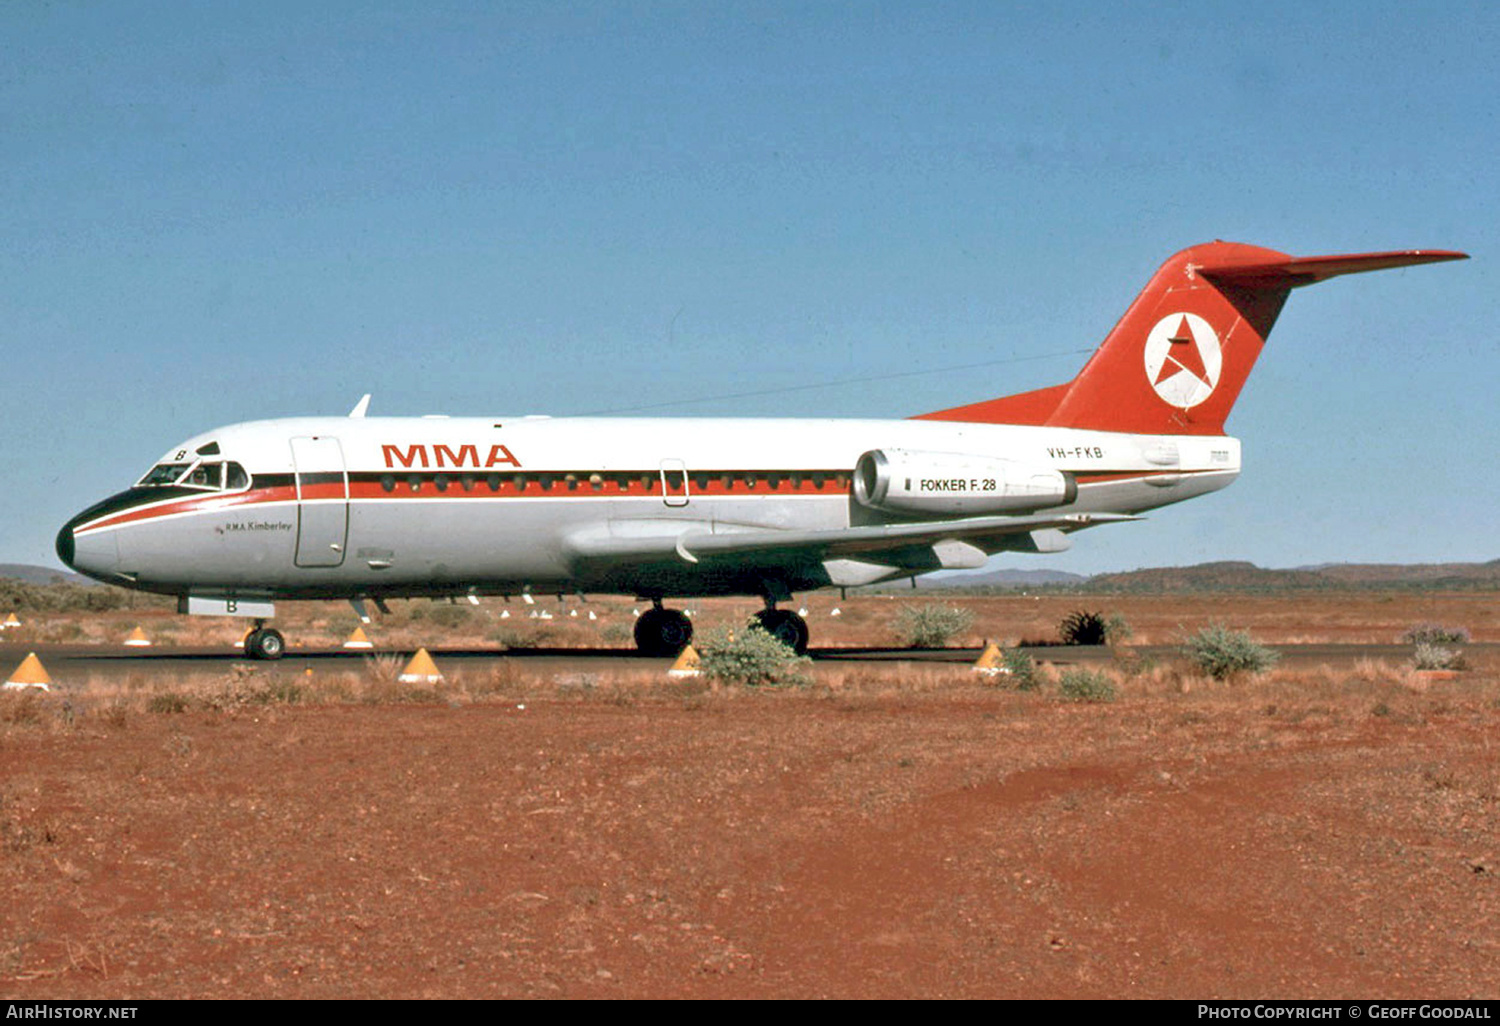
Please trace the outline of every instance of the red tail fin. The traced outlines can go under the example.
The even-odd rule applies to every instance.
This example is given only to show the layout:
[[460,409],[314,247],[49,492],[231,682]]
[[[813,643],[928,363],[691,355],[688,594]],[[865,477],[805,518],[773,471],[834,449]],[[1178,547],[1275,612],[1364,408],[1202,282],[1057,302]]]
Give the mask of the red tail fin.
[[1072,383],[923,415],[923,419],[1047,425],[1150,434],[1219,434],[1291,289],[1341,274],[1464,258],[1465,254],[1446,251],[1413,251],[1298,258],[1260,247],[1218,241],[1186,249],[1166,260]]

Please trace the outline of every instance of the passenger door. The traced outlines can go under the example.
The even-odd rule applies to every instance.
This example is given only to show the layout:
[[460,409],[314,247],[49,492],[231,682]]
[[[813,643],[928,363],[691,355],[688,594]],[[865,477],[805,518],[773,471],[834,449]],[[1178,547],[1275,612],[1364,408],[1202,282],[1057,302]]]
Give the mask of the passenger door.
[[344,561],[348,524],[348,478],[338,438],[326,436],[291,438],[298,505],[298,528],[294,561],[297,566],[311,568],[337,567]]

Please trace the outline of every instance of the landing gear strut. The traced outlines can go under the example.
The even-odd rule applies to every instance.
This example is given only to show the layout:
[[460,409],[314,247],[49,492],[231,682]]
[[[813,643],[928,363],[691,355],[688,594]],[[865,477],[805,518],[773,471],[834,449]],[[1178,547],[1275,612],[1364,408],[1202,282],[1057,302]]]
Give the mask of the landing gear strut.
[[263,620],[256,620],[254,628],[244,641],[244,652],[250,658],[269,661],[281,658],[285,651],[285,641],[283,635],[275,629],[265,628]]
[[655,599],[653,608],[642,614],[636,621],[634,635],[638,649],[646,655],[659,656],[675,656],[690,643],[693,633],[692,621],[681,611],[662,608],[661,600]]
[[810,632],[804,618],[789,610],[780,610],[769,604],[767,608],[754,615],[758,625],[774,638],[792,649],[799,655],[806,654]]

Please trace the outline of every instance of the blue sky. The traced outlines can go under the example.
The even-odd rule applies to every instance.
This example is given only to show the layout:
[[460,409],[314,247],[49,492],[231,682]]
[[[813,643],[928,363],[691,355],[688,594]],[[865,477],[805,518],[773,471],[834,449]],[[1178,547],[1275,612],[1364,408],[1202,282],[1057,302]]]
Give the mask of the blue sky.
[[275,416],[343,413],[367,390],[378,414],[587,413],[751,392],[765,394],[663,407],[658,414],[901,416],[1068,380],[1165,256],[1216,236],[1304,254],[1414,247],[1466,249],[1473,261],[1346,278],[1294,294],[1228,426],[1245,444],[1246,472],[1229,491],[1078,538],[1074,553],[1003,564],[1097,570],[1239,558],[1277,567],[1327,561],[1486,560],[1500,555],[1491,536],[1500,478],[1489,466],[1499,446],[1496,256],[1500,256],[1500,4],[515,3],[12,3],[0,6],[0,522],[0,562],[54,563],[52,535],[71,513],[130,482],[173,442],[221,423]]

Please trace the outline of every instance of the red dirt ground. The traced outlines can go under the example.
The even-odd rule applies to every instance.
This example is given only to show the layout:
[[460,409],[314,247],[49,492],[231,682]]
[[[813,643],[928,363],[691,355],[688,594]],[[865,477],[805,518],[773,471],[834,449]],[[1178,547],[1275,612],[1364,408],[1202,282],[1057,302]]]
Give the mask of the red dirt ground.
[[476,702],[261,707],[178,713],[73,711],[58,697],[10,704],[0,735],[0,995],[13,998],[124,997],[1494,997],[1499,991],[1500,686],[1493,666],[1423,690],[1330,675],[1207,686],[1155,675],[1103,706],[984,687],[954,670],[913,685],[842,678],[796,693],[760,693],[662,685],[587,688],[540,681]]

